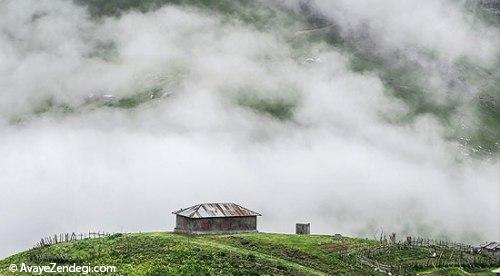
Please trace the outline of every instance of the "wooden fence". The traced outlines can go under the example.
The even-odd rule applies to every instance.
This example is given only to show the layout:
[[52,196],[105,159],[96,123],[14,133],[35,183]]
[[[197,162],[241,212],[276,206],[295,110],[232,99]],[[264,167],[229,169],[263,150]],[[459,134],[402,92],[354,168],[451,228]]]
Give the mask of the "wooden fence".
[[64,233],[56,234],[52,236],[48,236],[40,239],[40,241],[36,243],[35,247],[33,248],[38,248],[60,243],[80,240],[97,238],[106,237],[110,236],[111,234],[106,232],[102,232],[98,231],[100,232],[77,233],[74,232],[70,233]]
[[[412,270],[424,267],[436,267],[463,266],[472,268],[477,267],[487,267],[498,266],[500,263],[498,259],[492,257],[477,253],[471,245],[451,241],[430,239],[417,237],[418,238],[408,237],[403,241],[397,241],[391,238],[391,242],[384,242],[378,247],[372,247],[359,250],[355,253],[359,261],[365,265],[369,266],[379,271],[396,275],[403,275]],[[383,263],[377,260],[377,256],[394,250],[403,250],[410,248],[424,248],[429,250],[429,257],[417,260],[402,262],[396,266],[391,266]]]
[[429,247],[430,246],[442,247],[446,248],[451,249],[462,251],[472,252],[474,248],[470,245],[451,241],[445,240],[437,240],[425,238],[417,237],[418,238],[413,238],[409,237],[404,243],[405,244],[413,246]]

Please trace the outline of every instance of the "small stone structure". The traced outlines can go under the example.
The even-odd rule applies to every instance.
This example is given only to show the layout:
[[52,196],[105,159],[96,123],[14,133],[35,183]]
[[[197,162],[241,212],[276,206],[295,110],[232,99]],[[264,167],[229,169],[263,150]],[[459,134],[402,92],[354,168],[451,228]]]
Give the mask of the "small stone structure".
[[310,223],[296,223],[296,234],[302,234],[309,235],[310,233]]
[[184,208],[172,213],[176,215],[176,226],[174,230],[176,232],[191,234],[226,234],[250,232],[257,232],[257,216],[262,216],[260,214],[238,205],[234,203],[204,203],[185,208]]

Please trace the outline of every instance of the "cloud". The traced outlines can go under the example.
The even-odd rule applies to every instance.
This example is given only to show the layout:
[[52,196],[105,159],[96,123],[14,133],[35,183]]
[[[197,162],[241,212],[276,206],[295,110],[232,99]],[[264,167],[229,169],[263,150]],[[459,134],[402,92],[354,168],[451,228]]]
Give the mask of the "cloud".
[[[500,34],[496,27],[485,24],[478,15],[471,12],[464,1],[441,0],[437,1],[417,1],[413,0],[397,1],[381,1],[377,0],[363,1],[334,1],[313,0],[309,1],[284,1],[279,3],[301,13],[305,11],[318,21],[323,22],[320,26],[332,25],[329,29],[339,34],[349,47],[354,48],[367,59],[384,65],[386,71],[404,75],[411,85],[419,90],[428,102],[443,106],[452,106],[468,116],[473,116],[467,106],[477,95],[486,92],[493,93],[486,88],[491,81],[498,78],[491,75],[498,63],[500,52]],[[392,81],[392,76],[386,74],[386,81]],[[408,82],[397,85],[405,87]],[[491,74],[486,79],[483,74]]]
[[[359,1],[342,0],[338,1],[313,0],[307,2],[317,12],[325,16],[340,26],[345,35],[350,34],[354,31],[370,33],[375,40],[383,48],[392,50],[397,49],[402,50],[418,48],[436,51],[439,57],[449,60],[453,60],[464,56],[468,56],[486,63],[497,58],[499,46],[499,34],[493,27],[489,27],[469,13],[465,13],[465,7],[461,1],[441,0],[437,1],[429,0],[420,1],[410,0],[399,1],[395,0],[386,1],[381,0]],[[296,7],[299,2],[287,2]]]

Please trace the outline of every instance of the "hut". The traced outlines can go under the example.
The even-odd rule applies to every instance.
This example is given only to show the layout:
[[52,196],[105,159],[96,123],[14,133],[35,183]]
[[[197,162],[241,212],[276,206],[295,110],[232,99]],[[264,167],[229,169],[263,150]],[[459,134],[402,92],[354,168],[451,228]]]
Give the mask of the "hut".
[[204,203],[185,208],[184,208],[172,213],[176,216],[176,226],[174,230],[176,232],[191,234],[229,234],[236,233],[257,232],[257,216],[261,216],[261,214],[243,207],[234,203]]
[[477,248],[476,246],[476,251],[482,254],[487,255],[491,257],[496,258],[500,260],[500,242],[486,242],[482,244],[480,244]]

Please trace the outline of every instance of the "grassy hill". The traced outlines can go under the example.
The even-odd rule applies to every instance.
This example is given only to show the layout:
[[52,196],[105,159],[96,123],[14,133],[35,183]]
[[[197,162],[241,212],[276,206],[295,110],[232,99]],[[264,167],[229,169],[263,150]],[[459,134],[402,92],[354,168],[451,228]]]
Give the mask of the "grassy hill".
[[[492,265],[489,259],[480,255],[469,256],[449,248],[439,247],[411,247],[400,245],[382,247],[381,243],[372,240],[334,236],[315,235],[307,236],[262,233],[254,234],[192,236],[163,232],[165,233],[117,234],[104,238],[88,239],[52,245],[23,252],[0,261],[0,275],[23,275],[19,273],[12,274],[8,269],[10,264],[47,265],[51,263],[63,264],[113,265],[118,269],[114,275],[336,275],[387,275],[388,269],[397,274],[454,275],[494,275],[488,273]],[[473,257],[474,266],[466,265]],[[377,268],[385,269],[385,273]]]

